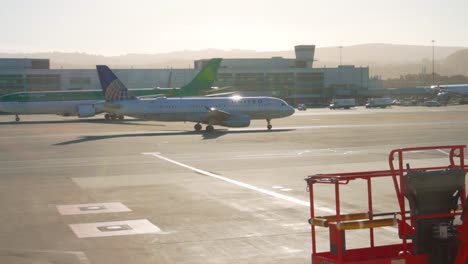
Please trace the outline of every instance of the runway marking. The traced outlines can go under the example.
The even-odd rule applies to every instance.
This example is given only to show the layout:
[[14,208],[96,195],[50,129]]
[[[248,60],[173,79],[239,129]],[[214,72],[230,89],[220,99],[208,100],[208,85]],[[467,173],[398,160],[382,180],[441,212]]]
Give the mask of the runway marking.
[[91,263],[84,252],[80,251],[70,251],[50,250],[36,250],[30,249],[32,250],[27,249],[23,249],[5,248],[0,248],[0,251],[25,252],[23,253],[39,253],[58,254],[67,254],[74,255],[78,260],[80,264],[91,264]]
[[[444,154],[448,156],[449,156],[451,155],[447,152],[443,150],[439,149],[436,150],[439,151],[439,152]],[[463,159],[466,161],[467,161],[467,159]]]
[[303,206],[310,207],[310,202],[305,201],[292,197],[282,194],[264,189],[242,182],[225,177],[212,173],[190,166],[163,156],[157,152],[151,152],[149,153],[142,153],[143,155],[152,156],[169,162],[174,164],[188,169],[200,174],[230,183],[241,187],[261,193],[280,199],[297,204]]
[[[174,164],[188,169],[203,175],[207,176],[227,182],[241,187],[261,193],[280,199],[297,204],[303,206],[310,207],[310,202],[305,201],[279,193],[267,190],[245,183],[225,177],[212,173],[196,168],[174,160],[168,158],[163,156],[158,152],[150,152],[141,154],[148,156],[151,156],[167,161]],[[315,209],[330,214],[336,214],[336,211],[330,208],[321,206],[316,206]],[[386,228],[385,230],[393,233],[397,233],[399,231],[395,228]],[[283,188],[283,186],[273,186],[272,188],[278,187]]]
[[111,222],[83,223],[85,224],[71,224],[69,225],[72,230],[78,238],[100,237],[119,236],[125,235],[148,234],[159,234],[163,233],[160,228],[159,228],[146,219],[140,219],[136,220],[131,220]]
[[450,153],[447,152],[443,150],[439,149],[436,150],[439,151],[439,152],[444,154],[448,156],[450,156]]
[[450,156],[450,154],[445,151],[441,150],[442,149],[438,149],[436,150],[446,155]]
[[271,153],[267,154],[255,154],[239,155],[235,156],[241,158],[260,157],[266,157],[283,156],[290,156],[293,154],[283,153]]
[[97,203],[83,204],[61,205],[56,205],[57,209],[61,215],[72,215],[87,214],[110,213],[123,212],[127,212],[132,211],[128,207],[118,202],[112,202],[110,203]]

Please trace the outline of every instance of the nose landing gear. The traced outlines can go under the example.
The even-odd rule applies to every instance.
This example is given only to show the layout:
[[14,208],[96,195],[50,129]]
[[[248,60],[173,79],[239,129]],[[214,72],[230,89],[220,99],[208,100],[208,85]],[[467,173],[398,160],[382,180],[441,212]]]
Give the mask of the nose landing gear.
[[266,120],[267,122],[267,129],[270,130],[272,129],[272,126],[270,122],[272,120],[268,119]]
[[104,116],[105,118],[105,120],[116,120],[116,119],[120,120],[124,120],[124,115],[119,115],[106,113]]

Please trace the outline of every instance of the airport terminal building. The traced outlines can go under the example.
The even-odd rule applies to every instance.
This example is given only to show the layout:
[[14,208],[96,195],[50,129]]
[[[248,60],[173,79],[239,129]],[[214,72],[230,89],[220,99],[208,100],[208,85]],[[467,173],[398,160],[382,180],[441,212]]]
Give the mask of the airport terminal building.
[[[376,91],[383,89],[383,81],[375,78],[369,78],[369,67],[356,67],[352,65],[341,65],[335,68],[314,68],[315,45],[300,45],[295,47],[295,58],[274,57],[263,59],[253,58],[223,59],[214,86],[223,87],[223,91],[236,91],[243,95],[273,96],[282,98],[294,105],[299,103],[316,104],[326,104],[334,97],[352,97],[364,100]],[[21,91],[74,90],[100,89],[99,79],[95,70],[89,69],[50,69],[50,63],[48,59],[0,59],[0,94]],[[208,60],[208,59],[194,61],[195,69],[114,69],[115,74],[130,88],[175,87],[181,87],[190,81]]]

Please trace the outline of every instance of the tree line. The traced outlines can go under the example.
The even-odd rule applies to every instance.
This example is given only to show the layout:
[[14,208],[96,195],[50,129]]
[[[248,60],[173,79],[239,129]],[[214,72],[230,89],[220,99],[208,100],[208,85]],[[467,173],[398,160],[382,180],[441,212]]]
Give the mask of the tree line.
[[436,74],[434,76],[434,84],[433,82],[433,78],[432,74],[408,74],[406,75],[402,75],[398,78],[391,78],[384,80],[384,84],[385,88],[397,88],[414,87],[429,86],[433,85],[450,84],[468,84],[468,76],[463,75],[459,75],[447,76]]

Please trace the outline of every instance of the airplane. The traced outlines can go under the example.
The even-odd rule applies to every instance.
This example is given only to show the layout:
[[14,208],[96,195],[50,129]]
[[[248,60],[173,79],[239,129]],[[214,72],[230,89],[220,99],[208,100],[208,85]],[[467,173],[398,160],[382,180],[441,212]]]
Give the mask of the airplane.
[[437,89],[443,92],[444,91],[456,93],[463,95],[468,95],[468,84],[453,84],[451,85],[433,85],[429,88],[433,89]]
[[[80,91],[42,91],[20,92],[0,96],[0,111],[3,112],[15,114],[15,121],[20,122],[19,115],[30,114],[55,114],[65,116],[91,117],[101,113],[95,111],[94,104],[104,101],[104,97],[101,90],[84,90]],[[212,90],[212,85],[215,81],[220,64],[222,59],[214,58],[209,61],[194,78],[190,83],[180,88],[153,88],[131,89],[130,92],[132,96],[139,97],[178,96],[192,96],[199,95]],[[123,115],[118,115],[106,113],[105,120],[125,119]]]
[[437,96],[437,101],[445,105],[449,102],[450,98],[453,96],[459,97],[460,99],[459,103],[464,104],[468,103],[468,84],[453,84],[451,85],[434,85],[430,86],[430,88],[438,91]]
[[267,129],[272,130],[271,120],[277,118],[281,118],[289,116],[293,114],[295,110],[283,100],[271,97],[242,97],[238,96],[224,97],[191,97],[169,98],[163,97],[147,99],[138,99],[131,96],[125,86],[106,65],[98,65],[96,66],[102,89],[105,98],[105,102],[99,103],[94,105],[98,111],[103,111],[119,115],[124,115],[148,120],[174,122],[180,121],[185,122],[195,122],[194,129],[199,132],[202,128],[202,124],[206,124],[206,132],[214,132],[214,125],[218,125],[228,127],[248,127],[252,119],[263,119],[267,121]]

